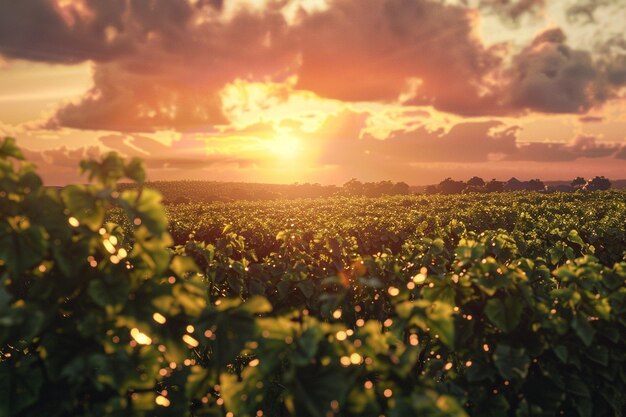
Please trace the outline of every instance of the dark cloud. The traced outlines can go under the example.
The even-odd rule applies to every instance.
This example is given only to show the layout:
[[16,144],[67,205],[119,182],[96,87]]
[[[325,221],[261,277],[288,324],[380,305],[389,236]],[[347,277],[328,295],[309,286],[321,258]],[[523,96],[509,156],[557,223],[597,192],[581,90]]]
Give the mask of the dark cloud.
[[124,0],[113,0],[102,2],[94,1],[81,3],[82,7],[61,7],[57,2],[49,0],[5,0],[0,3],[0,53],[14,58],[57,63],[72,63],[92,59],[98,61],[106,61],[121,55],[132,53],[134,46],[127,35],[112,37],[113,33],[118,33],[124,29],[121,17],[124,11]]
[[619,154],[626,149],[623,145],[617,144],[606,144],[598,143],[595,137],[582,135],[576,138],[573,143],[569,144],[557,143],[530,143],[518,145],[517,149],[514,153],[507,155],[506,159],[513,161],[529,161],[548,162],[571,161],[583,158],[594,158],[619,157]]
[[[596,46],[601,56],[600,62],[606,74],[606,82],[610,87],[618,87],[626,85],[626,37],[622,34],[610,38]],[[626,6],[625,8],[625,17],[626,15]]]
[[584,113],[595,105],[600,103],[603,93],[601,89],[603,76],[595,65],[589,52],[578,50],[574,50],[565,44],[565,37],[561,29],[551,29],[538,35],[531,44],[515,57],[509,73],[510,83],[505,90],[510,96],[510,104],[512,108],[533,110],[548,113]]
[[583,117],[579,117],[578,120],[583,123],[599,123],[603,121],[604,121],[604,117],[596,116],[581,116]]
[[148,46],[153,38],[161,40],[165,49],[179,48],[184,43],[189,43],[188,35],[193,18],[219,10],[223,3],[219,0],[201,0],[194,3],[182,0],[76,0],[68,2],[53,0],[5,0],[0,5],[0,53],[12,57],[37,61],[67,63],[89,60],[103,62],[140,53],[142,48]]
[[567,18],[572,22],[587,24],[597,22],[595,14],[597,10],[609,7],[616,6],[618,11],[622,11],[626,9],[626,4],[624,4],[622,0],[578,0],[574,3],[569,5],[566,11]]

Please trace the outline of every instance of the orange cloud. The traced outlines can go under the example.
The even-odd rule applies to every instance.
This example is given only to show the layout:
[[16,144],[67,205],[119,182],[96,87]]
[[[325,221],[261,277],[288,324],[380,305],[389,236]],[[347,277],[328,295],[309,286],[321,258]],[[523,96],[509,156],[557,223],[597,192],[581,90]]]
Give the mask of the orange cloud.
[[[292,10],[294,2],[266,2],[263,9],[230,8],[227,15],[221,1],[145,0],[95,2],[44,0],[23,0],[3,3],[0,7],[0,53],[7,57],[49,62],[69,63],[90,60],[95,62],[94,87],[80,100],[61,107],[46,125],[52,128],[106,129],[129,132],[146,132],[168,129],[191,132],[229,123],[220,91],[235,81],[283,83],[294,78],[296,90],[307,90],[321,97],[351,102],[374,101],[431,106],[440,111],[467,116],[517,115],[530,111],[554,113],[582,113],[614,96],[626,82],[625,54],[602,52],[602,60],[568,46],[558,28],[540,34],[531,45],[516,54],[502,45],[487,47],[476,34],[480,10],[433,0],[370,0],[364,8],[362,0],[335,0],[326,7],[299,10],[289,19],[285,10]],[[478,3],[484,11],[494,10],[515,17],[542,7],[543,1],[484,1]]]

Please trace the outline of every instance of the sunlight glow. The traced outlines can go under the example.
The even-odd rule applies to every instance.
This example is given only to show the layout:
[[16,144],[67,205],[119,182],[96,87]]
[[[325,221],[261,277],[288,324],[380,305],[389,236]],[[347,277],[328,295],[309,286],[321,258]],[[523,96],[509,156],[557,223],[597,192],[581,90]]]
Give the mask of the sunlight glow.
[[268,143],[268,148],[270,152],[280,158],[286,159],[290,159],[296,157],[300,154],[302,149],[301,141],[297,138],[290,135],[284,134],[275,138]]

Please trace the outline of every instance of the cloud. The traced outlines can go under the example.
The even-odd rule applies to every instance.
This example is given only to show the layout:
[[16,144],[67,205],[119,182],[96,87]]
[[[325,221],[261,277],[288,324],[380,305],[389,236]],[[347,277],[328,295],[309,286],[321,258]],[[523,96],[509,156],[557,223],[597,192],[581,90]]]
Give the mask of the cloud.
[[[413,88],[413,97],[403,101],[407,105],[431,105],[438,110],[464,116],[490,116],[521,115],[529,112],[552,113],[584,113],[616,96],[618,89],[626,83],[626,49],[621,38],[612,39],[611,53],[599,49],[596,57],[589,51],[576,49],[567,44],[565,33],[559,28],[552,28],[539,33],[529,45],[514,53],[505,44],[486,47],[477,35],[478,11],[467,8],[423,0],[372,0],[366,9],[355,0],[338,0],[326,11],[309,16],[296,30],[302,55],[302,64],[298,71],[298,87],[311,90],[323,96],[348,101],[392,101]],[[480,3],[480,9],[508,13],[513,20],[528,12],[541,10],[545,5],[544,1],[486,0]]]
[[37,173],[45,180],[45,184],[52,185],[85,182],[85,178],[80,177],[78,165],[81,160],[88,158],[95,158],[102,154],[98,146],[87,146],[74,149],[70,149],[64,146],[58,148],[41,151],[37,151],[26,148],[22,148],[25,158],[30,162],[35,164],[37,168]]
[[79,100],[61,107],[44,126],[48,128],[67,127],[90,130],[114,130],[124,132],[147,132],[173,128],[183,131],[206,128],[213,124],[226,123],[216,91],[219,87],[210,83],[198,83],[189,85],[185,80],[184,69],[168,71],[167,73],[146,73],[127,69],[117,63],[109,63],[97,66],[94,75],[94,87]]
[[337,0],[329,10],[309,16],[294,30],[300,43],[302,65],[298,70],[298,87],[313,91],[320,95],[347,101],[393,101],[406,90],[408,81],[415,80],[417,84],[416,95],[406,104],[433,104],[437,109],[463,114],[473,114],[488,99],[480,95],[488,86],[486,77],[501,64],[497,49],[485,48],[475,34],[474,28],[476,15],[464,8],[423,0],[371,0],[365,8],[359,0]]
[[[373,101],[432,106],[438,110],[465,116],[493,116],[518,115],[530,112],[559,113],[583,113],[615,96],[619,88],[626,84],[626,54],[619,52],[601,53],[600,60],[588,52],[569,47],[561,29],[552,29],[539,34],[531,44],[516,54],[503,45],[487,47],[478,36],[479,9],[430,0],[368,0],[366,8],[361,0],[333,0],[328,7],[307,12],[303,8],[292,22],[283,13],[296,0],[268,1],[264,9],[239,8],[226,14],[222,1],[212,0],[73,0],[19,0],[0,3],[0,54],[7,57],[55,63],[94,62],[94,85],[80,100],[61,106],[45,125],[49,128],[65,127],[126,132],[149,132],[168,129],[194,133],[231,122],[223,110],[221,90],[234,81],[283,83],[295,78],[297,89],[311,91],[319,96],[347,101]],[[544,0],[481,0],[480,10],[501,13],[513,19],[542,10]]]
[[621,0],[577,0],[576,2],[572,3],[567,7],[566,12],[567,17],[570,22],[576,22],[585,24],[596,23],[596,18],[595,14],[597,10],[604,9],[610,7],[616,6],[615,11],[623,11],[626,7]]
[[424,126],[413,131],[397,133],[386,140],[372,143],[374,154],[382,151],[398,161],[404,161],[409,163],[434,161],[441,162],[487,162],[492,155],[506,154],[514,151],[517,127],[507,127],[503,123],[495,121],[486,121],[484,122],[471,122],[459,123],[453,126],[446,132],[439,130],[430,133]]
[[621,150],[617,152],[615,156],[617,159],[626,160],[626,145],[622,145]]
[[111,34],[116,33],[122,29],[122,20],[125,2],[121,0],[112,0],[104,2],[90,1],[76,1],[62,7],[61,2],[48,0],[21,0],[19,1],[3,1],[0,7],[0,53],[13,58],[56,63],[73,63],[91,59],[98,61],[107,61],[124,54],[131,54],[134,48],[127,35],[113,38]]
[[548,162],[571,161],[577,160],[583,158],[602,158],[613,157],[620,158],[620,154],[624,152],[626,146],[618,144],[603,144],[598,142],[594,136],[579,135],[571,144],[561,143],[530,143],[518,145],[517,149],[514,153],[507,155],[506,159],[513,161],[531,161]]
[[411,103],[433,104],[440,109],[465,114],[483,113],[491,98],[484,98],[485,77],[500,64],[498,50],[485,48],[475,34],[476,13],[462,7],[444,5],[430,0],[372,0],[367,8],[356,0],[335,0],[327,10],[308,13],[302,10],[298,24],[288,25],[280,7],[290,2],[271,3],[261,12],[242,10],[225,20],[216,4],[178,0],[142,0],[101,2],[81,0],[62,7],[54,0],[25,0],[20,2],[3,3],[4,26],[0,52],[8,56],[51,62],[95,61],[94,86],[81,100],[61,108],[50,121],[49,127],[61,126],[85,129],[111,129],[130,132],[144,132],[167,127],[190,130],[227,122],[221,110],[218,92],[224,85],[238,78],[253,81],[275,80],[280,82],[293,75],[298,77],[297,87],[327,97],[353,101],[374,100],[394,101],[414,82],[420,85]]
[[[496,121],[459,123],[451,127],[449,131],[438,130],[429,132],[424,126],[408,131],[397,131],[385,140],[379,140],[367,135],[359,139],[362,130],[366,124],[367,115],[363,113],[345,112],[329,118],[317,136],[325,138],[320,145],[322,151],[317,162],[322,165],[334,165],[359,170],[376,169],[397,170],[417,163],[448,162],[462,162],[467,163],[488,162],[492,154],[508,154],[516,151],[515,136],[517,128],[506,126]],[[307,140],[316,140],[313,136]]]
[[598,116],[581,116],[583,117],[579,117],[578,120],[583,123],[599,123],[603,121],[604,121],[604,117]]
[[478,6],[479,8],[488,12],[495,13],[507,19],[515,22],[525,15],[537,16],[544,11],[546,4],[546,0],[480,0]]
[[328,119],[321,131],[325,141],[321,144],[322,152],[319,157],[319,164],[347,167],[357,170],[369,168],[395,170],[421,163],[455,163],[472,164],[502,161],[555,162],[573,161],[585,158],[603,159],[610,158],[624,158],[626,145],[620,144],[599,142],[595,136],[579,135],[569,143],[521,142],[517,139],[519,128],[498,121],[466,122],[457,123],[445,132],[442,128],[431,132],[423,126],[407,131],[397,131],[384,140],[379,140],[367,135],[359,139],[368,116],[362,113],[345,112]]
[[509,87],[506,89],[510,95],[510,103],[513,108],[526,108],[548,113],[583,113],[599,102],[600,94],[598,80],[601,76],[594,64],[590,52],[574,50],[565,44],[565,34],[559,29],[552,29],[539,34],[530,45],[514,58],[511,70],[508,74],[511,80]]
[[203,140],[190,137],[184,137],[168,145],[162,143],[155,139],[139,135],[115,135],[104,135],[98,139],[103,145],[112,150],[120,153],[128,157],[140,157],[149,169],[165,169],[188,170],[204,169],[216,165],[224,165],[247,166],[255,162],[251,158],[234,154],[221,153],[207,154],[206,147]]
[[0,8],[0,53],[9,57],[64,63],[91,60],[95,62],[93,87],[79,100],[61,107],[47,123],[47,127],[70,127],[82,129],[104,129],[128,132],[147,132],[172,127],[182,131],[202,130],[212,125],[226,123],[218,93],[228,83],[238,78],[254,80],[285,79],[297,57],[287,33],[287,23],[278,10],[269,9],[263,13],[253,13],[243,10],[231,19],[225,20],[220,15],[220,2],[210,1],[189,2],[180,0],[76,1],[61,9],[54,0],[25,0],[18,2],[3,2]]

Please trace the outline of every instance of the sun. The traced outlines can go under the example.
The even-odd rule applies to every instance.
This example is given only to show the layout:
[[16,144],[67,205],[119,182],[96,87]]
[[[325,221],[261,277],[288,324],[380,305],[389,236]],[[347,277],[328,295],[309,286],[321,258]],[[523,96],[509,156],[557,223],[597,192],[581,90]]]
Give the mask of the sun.
[[289,135],[280,135],[271,140],[268,144],[268,148],[271,153],[276,156],[282,159],[291,159],[297,157],[301,153],[302,149],[302,145],[300,139],[296,137]]

